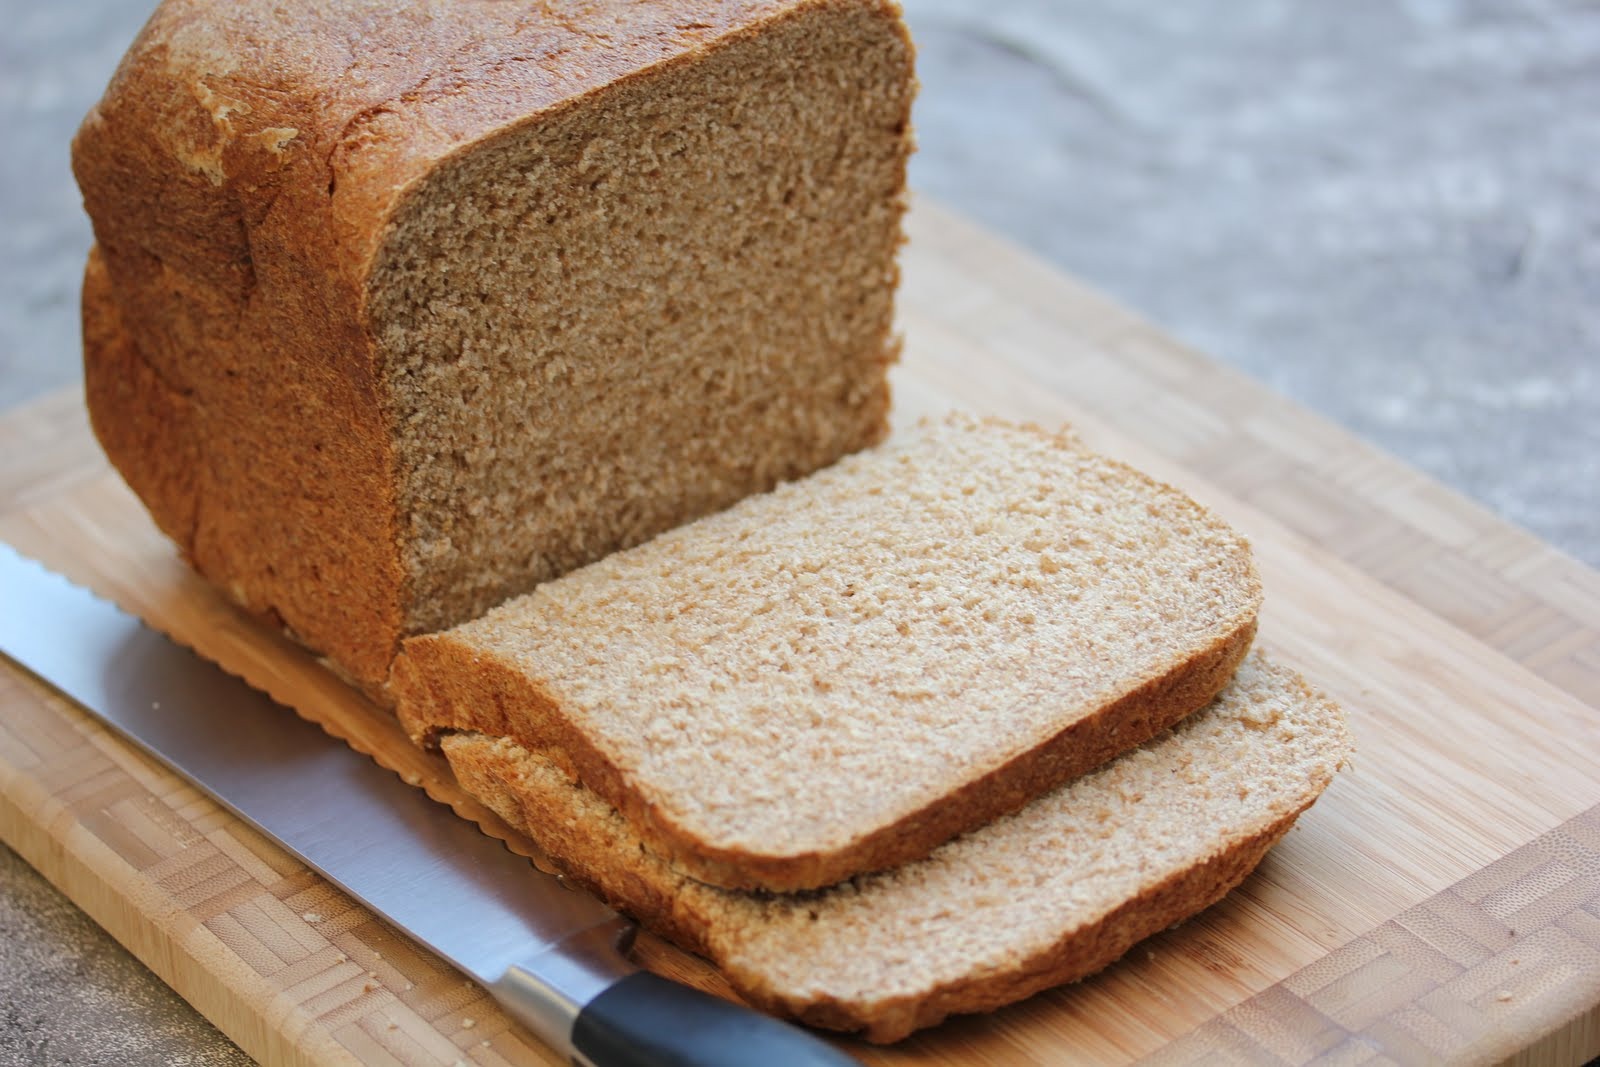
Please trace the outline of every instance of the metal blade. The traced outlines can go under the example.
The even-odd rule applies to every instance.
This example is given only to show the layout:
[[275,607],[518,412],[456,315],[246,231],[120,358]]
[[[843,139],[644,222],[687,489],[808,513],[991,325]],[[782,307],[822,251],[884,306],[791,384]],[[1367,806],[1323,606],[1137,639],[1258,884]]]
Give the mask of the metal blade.
[[541,949],[592,927],[619,922],[616,914],[587,894],[570,890],[464,820],[306,720],[115,607],[0,544],[0,650],[198,786],[383,917],[487,985],[501,979],[511,964],[529,960]]

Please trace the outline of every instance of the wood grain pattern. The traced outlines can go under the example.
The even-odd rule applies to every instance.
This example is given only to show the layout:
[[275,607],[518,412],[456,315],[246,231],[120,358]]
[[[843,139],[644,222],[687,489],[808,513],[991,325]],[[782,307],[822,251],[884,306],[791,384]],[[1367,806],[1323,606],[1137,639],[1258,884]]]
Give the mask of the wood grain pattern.
[[[908,350],[897,376],[898,421],[953,406],[1049,423],[1073,421],[1091,442],[1194,493],[1252,536],[1269,594],[1260,640],[1346,704],[1359,742],[1357,762],[1248,882],[1217,908],[1148,942],[1103,975],[993,1014],[954,1021],[888,1050],[847,1045],[872,1063],[1121,1061],[1153,1055],[1163,1062],[1493,1061],[1517,1051],[1547,1061],[1578,1061],[1600,1050],[1600,576],[1249,381],[1175,344],[1152,327],[932,204],[913,211],[903,304]],[[252,1054],[269,1063],[554,1063],[479,991],[33,682],[0,673],[0,834]],[[97,455],[73,399],[55,398],[0,421],[0,537],[109,596],[276,695],[502,837],[506,828],[455,792],[441,761],[409,748],[395,727],[287,642],[244,621],[187,572]],[[701,963],[649,939],[641,948],[648,965],[715,989],[718,979]]]
[[[1593,1046],[1596,1005],[1600,1005],[1600,808],[1596,806],[1214,1018],[1151,1057],[1154,1064],[1229,1063],[1245,1061],[1364,1062],[1381,1056],[1391,1062],[1497,1062],[1532,1049],[1551,1061],[1580,1058]],[[1552,1031],[1551,1020],[1567,1024]]]

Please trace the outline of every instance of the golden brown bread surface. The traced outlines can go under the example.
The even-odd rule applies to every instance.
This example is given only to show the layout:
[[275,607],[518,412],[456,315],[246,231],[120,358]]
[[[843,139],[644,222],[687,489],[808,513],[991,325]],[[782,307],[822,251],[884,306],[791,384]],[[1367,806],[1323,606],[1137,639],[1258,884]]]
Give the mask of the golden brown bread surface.
[[1261,591],[1245,540],[1184,495],[1089,450],[1071,436],[954,416],[583,568],[447,632],[408,639],[391,681],[403,725],[421,742],[453,729],[503,736],[556,761],[619,810],[649,847],[701,881],[736,888],[809,889],[907,861],[1144,741],[1210,700],[1232,673],[1252,640]]
[[894,5],[878,0],[586,2],[164,0],[74,141],[74,166],[97,237],[84,291],[86,381],[92,422],[111,459],[196,567],[250,609],[276,619],[369,689],[381,684],[401,635],[456,623],[537,582],[871,443],[883,433],[912,79],[910,46]]
[[1036,800],[1020,811],[948,843],[924,860],[816,892],[777,896],[717,889],[694,881],[648,852],[617,812],[557,767],[507,739],[466,732],[445,737],[444,749],[461,782],[549,852],[568,874],[648,926],[718,963],[740,995],[767,1010],[838,1030],[864,1030],[872,1041],[893,1041],[954,1013],[987,1010],[1098,971],[1138,941],[1206,907],[1240,882],[1330,781],[1352,746],[1341,711],[1294,674],[1254,654],[1212,704],[1146,745]]

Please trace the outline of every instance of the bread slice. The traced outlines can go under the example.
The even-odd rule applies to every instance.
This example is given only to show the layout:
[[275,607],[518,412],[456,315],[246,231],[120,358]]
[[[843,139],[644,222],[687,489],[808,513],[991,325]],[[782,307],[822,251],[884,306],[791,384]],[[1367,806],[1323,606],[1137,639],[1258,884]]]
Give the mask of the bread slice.
[[626,819],[561,769],[505,738],[463,732],[444,738],[444,749],[462,784],[547,850],[571,877],[674,941],[715,961],[741,996],[766,1010],[832,1029],[863,1030],[871,1041],[893,1041],[955,1013],[988,1010],[1098,971],[1138,941],[1210,905],[1243,879],[1329,783],[1351,748],[1341,711],[1294,674],[1255,654],[1211,706],[1181,722],[1173,731],[999,820],[943,846],[923,861],[818,892],[773,896],[716,889],[692,880],[644,850]]
[[592,565],[447,632],[408,640],[391,682],[403,724],[422,743],[454,730],[503,736],[554,761],[618,809],[647,846],[697,879],[731,888],[810,889],[909,860],[1142,742],[1209,701],[1231,675],[1253,636],[1261,593],[1246,542],[1183,494],[1088,450],[1072,437],[956,416]]
[[370,690],[382,684],[401,636],[452,625],[557,574],[871,444],[886,432],[887,384],[913,79],[911,42],[890,0],[791,0],[385,4],[362,0],[163,0],[78,133],[72,160],[97,241],[84,288],[86,382],[91,420],[111,460],[197,569],[250,609],[277,621]]

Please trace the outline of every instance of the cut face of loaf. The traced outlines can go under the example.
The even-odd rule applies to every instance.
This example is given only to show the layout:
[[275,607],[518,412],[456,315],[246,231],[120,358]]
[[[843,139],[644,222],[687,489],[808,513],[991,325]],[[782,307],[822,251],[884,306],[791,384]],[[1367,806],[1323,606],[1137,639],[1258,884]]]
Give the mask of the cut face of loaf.
[[1209,701],[1232,674],[1254,634],[1260,587],[1244,539],[1182,494],[1086,449],[1070,436],[955,417],[572,573],[450,631],[408,640],[391,680],[403,724],[421,742],[458,730],[505,737],[556,762],[620,812],[647,847],[701,881],[734,888],[809,889],[910,860],[1147,739]]
[[271,616],[370,689],[382,683],[401,636],[458,623],[546,579],[868,445],[883,435],[912,82],[911,48],[895,6],[883,0],[619,0],[513,3],[232,0],[164,0],[76,137],[73,162],[97,238],[84,289],[87,392],[92,423],[112,461],[197,568],[251,609]]
[[1213,903],[1242,880],[1329,782],[1351,748],[1340,710],[1293,674],[1252,655],[1216,701],[1165,735],[1003,818],[941,847],[923,861],[815,893],[773,896],[720,890],[695,882],[645,851],[626,820],[556,766],[506,739],[468,733],[446,736],[443,747],[462,783],[548,851],[567,873],[650,927],[717,962],[739,994],[764,1009],[835,1030],[864,1030],[873,1041],[893,1041],[955,1013],[992,1009],[1101,969],[1134,944]]

